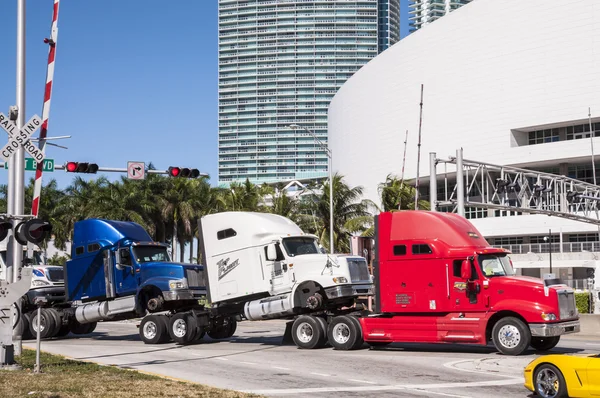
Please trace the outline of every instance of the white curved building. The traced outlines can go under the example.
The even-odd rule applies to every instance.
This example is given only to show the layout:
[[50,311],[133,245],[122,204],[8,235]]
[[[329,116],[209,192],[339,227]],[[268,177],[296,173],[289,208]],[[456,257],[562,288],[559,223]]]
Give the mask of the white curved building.
[[[465,158],[501,165],[512,165],[542,170],[591,182],[592,170],[588,112],[591,106],[593,136],[600,136],[600,2],[596,0],[476,0],[415,32],[369,62],[341,87],[330,104],[328,115],[330,143],[333,154],[333,170],[344,175],[350,185],[363,185],[367,197],[378,201],[377,185],[390,173],[401,176],[405,131],[409,130],[405,177],[410,179],[416,176],[420,89],[424,85],[421,159],[420,176],[429,176],[428,152],[436,152],[439,159],[454,156],[458,148],[463,147]],[[599,251],[597,226],[553,217],[531,215],[511,217],[490,217],[473,220],[479,230],[495,244],[525,244],[539,242],[550,228],[564,243],[593,241],[593,251]],[[596,160],[600,160],[600,139],[595,138]],[[600,178],[600,161],[596,166]]]

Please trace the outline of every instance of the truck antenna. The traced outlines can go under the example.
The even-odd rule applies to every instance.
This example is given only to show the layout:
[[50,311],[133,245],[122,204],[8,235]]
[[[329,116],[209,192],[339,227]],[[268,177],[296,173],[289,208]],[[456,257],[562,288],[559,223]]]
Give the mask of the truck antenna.
[[[404,151],[402,167],[401,176],[401,186],[400,188],[402,192],[402,190],[404,186],[404,175],[405,167],[406,155],[407,145],[408,129],[407,129],[405,134],[404,147]],[[398,206],[398,210],[401,210],[402,194],[400,194]]]
[[418,138],[417,169],[416,177],[415,192],[415,210],[418,210],[419,190],[419,174],[420,162],[421,140],[422,122],[423,100],[423,94],[424,86],[422,83],[421,86],[420,109],[420,114],[418,134]]

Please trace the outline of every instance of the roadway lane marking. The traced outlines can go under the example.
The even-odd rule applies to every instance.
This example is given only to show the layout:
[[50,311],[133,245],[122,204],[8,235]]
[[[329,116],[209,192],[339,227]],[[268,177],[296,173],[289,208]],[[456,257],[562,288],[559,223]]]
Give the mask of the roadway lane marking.
[[248,362],[242,361],[239,363],[243,364],[252,365],[256,365],[256,363],[252,362]]
[[290,370],[290,368],[275,366],[271,366],[272,368],[282,370]]
[[600,343],[586,343],[586,345],[593,346],[600,346]]
[[224,361],[229,361],[229,359],[220,357],[214,357],[216,358],[212,358],[212,359]]
[[351,386],[329,387],[307,388],[274,389],[252,390],[241,390],[244,392],[253,394],[266,395],[301,394],[306,394],[336,392],[371,392],[397,390],[419,390],[419,392],[437,394],[444,394],[427,390],[432,389],[441,389],[458,388],[477,387],[500,386],[519,384],[523,383],[523,378],[511,378],[513,379],[472,382],[441,383],[433,384],[413,384],[399,385],[377,386]]
[[514,378],[514,375],[508,375],[495,372],[491,371],[482,370],[466,369],[456,367],[455,365],[462,363],[466,363],[475,362],[475,360],[459,360],[445,363],[444,362],[443,366],[450,369],[462,372],[465,372],[481,374],[488,374],[501,377]]
[[310,372],[310,374],[324,377],[328,377],[332,376],[330,374],[318,373],[314,372]]
[[352,379],[347,379],[348,381],[362,383],[373,384],[377,384],[376,382],[368,381],[364,380]]

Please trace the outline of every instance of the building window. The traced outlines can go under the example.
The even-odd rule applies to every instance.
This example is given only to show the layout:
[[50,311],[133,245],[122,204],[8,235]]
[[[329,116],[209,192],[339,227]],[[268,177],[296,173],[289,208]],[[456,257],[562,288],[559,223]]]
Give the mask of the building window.
[[[547,235],[541,235],[539,236],[530,236],[530,243],[533,244],[541,244],[548,243],[548,241],[545,241],[544,238],[547,238]],[[550,239],[552,243],[559,243],[560,239],[559,235],[552,235],[551,234]]]
[[499,237],[495,238],[490,238],[490,243],[497,246],[508,245],[523,244],[523,237]]
[[529,145],[533,145],[554,142],[559,141],[559,128],[551,128],[553,129],[548,129],[532,131],[529,132]]
[[587,234],[575,234],[569,235],[568,240],[570,242],[595,242],[599,240],[599,236],[598,233],[589,233]]
[[[567,140],[581,139],[590,137],[590,124],[588,123],[572,126],[568,126],[566,129],[566,136]],[[600,136],[600,122],[592,123],[592,127],[594,130],[594,136],[596,137]]]

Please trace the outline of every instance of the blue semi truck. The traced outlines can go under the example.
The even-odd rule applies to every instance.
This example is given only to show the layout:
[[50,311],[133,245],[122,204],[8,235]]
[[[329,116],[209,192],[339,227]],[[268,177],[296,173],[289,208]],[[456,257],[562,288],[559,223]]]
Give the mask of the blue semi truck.
[[[200,301],[206,294],[203,266],[171,262],[166,244],[154,242],[147,232],[137,223],[94,219],[75,222],[71,258],[65,265],[65,281],[66,301],[53,303],[50,307],[42,308],[40,322],[41,338],[62,336],[71,332],[75,334],[87,334],[94,330],[98,321],[111,321],[140,318],[140,336],[145,343],[158,343],[170,340],[185,344],[203,336],[206,330],[214,338],[230,337],[235,330],[235,319],[206,311]],[[29,319],[33,331],[37,332],[37,312],[33,312]]]

